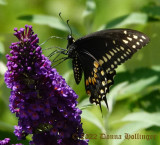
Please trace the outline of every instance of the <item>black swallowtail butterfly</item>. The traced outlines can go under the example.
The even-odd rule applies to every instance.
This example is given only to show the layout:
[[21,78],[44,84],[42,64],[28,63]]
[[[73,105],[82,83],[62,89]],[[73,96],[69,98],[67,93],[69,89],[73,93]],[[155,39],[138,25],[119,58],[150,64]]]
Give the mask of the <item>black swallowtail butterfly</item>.
[[[58,62],[54,60],[62,53],[68,56],[60,59],[60,60],[64,59],[60,63],[67,59],[72,59],[72,63],[75,81],[78,85],[80,82],[82,77],[82,73],[84,72],[85,82],[85,88],[87,93],[90,97],[90,102],[93,103],[99,104],[101,110],[102,112],[101,105],[101,101],[105,101],[107,107],[108,109],[108,105],[106,95],[109,91],[110,86],[114,83],[113,77],[116,75],[116,70],[117,66],[129,59],[135,52],[143,47],[149,43],[149,38],[144,34],[135,30],[127,29],[112,29],[106,30],[98,31],[94,33],[84,36],[75,41],[72,35],[72,30],[70,35],[67,36],[68,42],[67,49],[61,49],[61,51],[56,51],[50,54],[50,58],[54,53],[59,53],[57,57],[52,61],[54,62]],[[60,18],[63,20],[60,12],[59,14]],[[67,24],[70,29],[68,22],[70,20],[67,20]]]
[[79,84],[81,80],[82,76],[83,71],[84,72],[85,82],[85,88],[87,93],[90,97],[90,102],[93,103],[99,104],[101,110],[101,101],[104,100],[106,104],[107,108],[108,106],[106,96],[106,95],[109,91],[110,86],[114,83],[113,77],[114,77],[116,73],[115,68],[122,63],[129,59],[135,52],[143,47],[147,44],[149,43],[149,38],[147,36],[140,32],[134,30],[126,29],[111,29],[109,30],[104,30],[93,33],[80,38],[79,39],[75,41],[71,35],[68,36],[68,40],[67,51],[68,58],[72,59],[72,61],[74,76],[76,83]]

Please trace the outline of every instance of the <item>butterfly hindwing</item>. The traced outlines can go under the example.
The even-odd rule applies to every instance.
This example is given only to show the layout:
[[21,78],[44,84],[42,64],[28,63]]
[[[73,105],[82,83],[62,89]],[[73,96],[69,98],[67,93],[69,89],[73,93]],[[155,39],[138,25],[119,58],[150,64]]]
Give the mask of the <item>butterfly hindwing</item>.
[[86,91],[90,98],[90,102],[93,103],[99,104],[101,109],[101,101],[104,100],[108,108],[108,106],[106,97],[106,93],[110,92],[109,91],[109,87],[113,84],[113,78],[115,74],[115,71],[107,73],[99,63],[93,56],[87,56],[90,55],[85,53],[80,55],[80,61],[81,61],[84,72],[85,84]]

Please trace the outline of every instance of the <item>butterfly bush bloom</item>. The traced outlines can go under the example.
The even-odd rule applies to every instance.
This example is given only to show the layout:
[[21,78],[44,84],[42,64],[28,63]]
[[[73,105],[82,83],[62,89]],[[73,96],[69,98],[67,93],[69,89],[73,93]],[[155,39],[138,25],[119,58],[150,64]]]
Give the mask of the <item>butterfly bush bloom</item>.
[[39,39],[33,31],[31,26],[26,25],[24,30],[22,27],[18,32],[17,28],[14,29],[15,31],[14,35],[18,38],[19,41],[11,44],[10,49],[11,49],[10,54],[12,55],[6,55],[8,61],[7,64],[8,69],[5,75],[5,80],[7,87],[11,89],[10,102],[9,106],[12,113],[15,113],[18,118],[18,124],[15,128],[14,132],[18,139],[25,139],[28,134],[32,134],[32,141],[30,141],[30,144],[43,145],[88,145],[88,140],[82,140],[81,136],[83,133],[80,114],[82,113],[77,107],[76,109],[77,102],[76,100],[78,96],[75,93],[66,83],[64,79],[57,73],[56,69],[51,67],[51,62],[42,53],[41,47],[38,45]]
[[10,138],[6,138],[2,140],[0,140],[0,145],[10,145]]

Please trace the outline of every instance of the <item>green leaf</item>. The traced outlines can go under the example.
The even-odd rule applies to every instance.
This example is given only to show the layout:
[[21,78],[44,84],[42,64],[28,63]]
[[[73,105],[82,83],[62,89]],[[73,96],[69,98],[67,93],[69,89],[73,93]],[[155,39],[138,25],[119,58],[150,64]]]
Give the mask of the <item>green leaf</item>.
[[11,125],[7,123],[0,121],[0,130],[9,131],[13,131],[13,125]]
[[83,13],[84,24],[85,24],[87,32],[90,33],[92,30],[92,26],[94,19],[96,7],[96,4],[94,0],[87,0],[86,3],[86,8]]
[[38,24],[43,25],[47,25],[53,28],[65,31],[68,31],[67,27],[63,24],[62,23],[59,17],[59,20],[58,18],[53,16],[39,15],[23,15],[25,16],[21,16],[17,18],[21,20],[25,20]]
[[115,28],[125,26],[123,25],[136,24],[145,24],[148,20],[148,15],[144,13],[130,13],[132,14],[125,15],[117,18],[111,21],[107,24],[104,26],[103,25],[101,29]]
[[160,20],[160,6],[152,5],[147,5],[149,6],[145,6],[142,10],[142,12],[146,12],[144,13],[148,14],[149,17],[152,18]]
[[160,67],[158,66],[157,66],[153,68],[142,68],[138,69],[133,72],[132,73],[128,71],[124,72],[121,72],[117,74],[117,77],[115,77],[115,85],[113,86],[116,86],[116,83],[121,83],[126,82],[126,84],[118,91],[118,95],[117,100],[121,100],[134,95],[136,94],[139,95],[149,93],[150,89],[153,88],[154,90],[154,86],[156,86],[160,84]]
[[131,121],[142,122],[147,124],[151,124],[153,126],[160,126],[160,114],[159,112],[155,113],[140,112],[135,112],[137,113],[132,113],[125,116],[121,121]]
[[100,132],[106,132],[104,128],[106,128],[104,126],[96,116],[91,112],[87,110],[83,110],[82,113],[81,117],[86,120],[92,123],[96,126],[102,131]]
[[[59,30],[68,32],[70,31],[68,25],[67,27],[67,22],[66,25],[64,24],[60,18],[52,16],[42,15],[26,15],[18,17],[18,19],[23,20],[30,21],[30,22],[42,25],[48,25],[48,26]],[[73,27],[71,28],[73,33],[79,35],[79,32]]]
[[119,95],[117,99],[123,99],[132,95],[138,93],[142,91],[148,86],[152,84],[156,81],[158,80],[158,76],[154,76],[152,77],[151,77],[143,79],[142,77],[142,79],[135,81],[137,82],[133,82],[129,84],[128,84],[122,88],[119,92]]

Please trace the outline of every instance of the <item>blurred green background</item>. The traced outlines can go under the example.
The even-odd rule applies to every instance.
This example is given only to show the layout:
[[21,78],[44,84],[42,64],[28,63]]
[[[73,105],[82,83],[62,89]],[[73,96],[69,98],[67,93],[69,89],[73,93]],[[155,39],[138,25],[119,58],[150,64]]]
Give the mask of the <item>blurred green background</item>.
[[[79,107],[83,110],[82,119],[84,132],[90,140],[88,145],[136,145],[160,145],[160,61],[160,0],[44,0],[0,0],[0,141],[6,137],[11,137],[11,143],[19,142],[28,145],[29,136],[26,141],[17,141],[17,140],[13,133],[13,126],[17,124],[17,118],[9,110],[9,103],[10,89],[7,88],[4,82],[4,74],[6,70],[6,60],[5,55],[9,53],[9,47],[11,43],[17,41],[13,34],[13,30],[16,26],[18,29],[23,27],[27,24],[32,25],[34,31],[40,39],[40,44],[52,36],[66,37],[69,33],[67,27],[63,24],[58,15],[60,11],[64,20],[70,19],[70,25],[73,31],[73,35],[76,39],[90,33],[101,29],[116,28],[128,28],[138,30],[146,34],[150,37],[151,41],[149,45],[138,52],[132,58],[124,64],[118,67],[115,79],[115,83],[112,87],[110,92],[107,96],[109,104],[109,112],[106,108],[104,103],[103,106],[103,118],[98,105],[90,105],[88,96],[86,95],[84,85],[84,80],[77,86],[74,80],[72,69],[71,60],[68,60],[56,67],[57,71],[65,78],[67,82],[75,91],[79,96]],[[41,48],[48,48],[56,46],[66,48],[67,44],[67,40],[55,39],[51,39],[44,44]],[[155,136],[155,139],[125,139],[125,133],[130,134],[134,134]],[[55,49],[50,49],[42,52],[47,56]],[[106,139],[99,138],[103,134],[110,135],[110,139],[104,138]],[[115,138],[121,135],[121,139]]]

